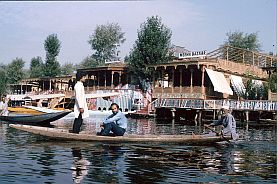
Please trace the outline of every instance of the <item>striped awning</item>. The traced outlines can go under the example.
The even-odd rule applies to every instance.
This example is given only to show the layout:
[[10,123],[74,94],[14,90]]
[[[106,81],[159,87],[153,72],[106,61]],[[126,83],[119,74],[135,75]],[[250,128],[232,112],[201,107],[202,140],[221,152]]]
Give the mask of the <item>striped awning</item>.
[[231,83],[235,92],[238,96],[240,96],[244,94],[246,90],[242,80],[242,77],[234,75],[230,75],[230,77]]

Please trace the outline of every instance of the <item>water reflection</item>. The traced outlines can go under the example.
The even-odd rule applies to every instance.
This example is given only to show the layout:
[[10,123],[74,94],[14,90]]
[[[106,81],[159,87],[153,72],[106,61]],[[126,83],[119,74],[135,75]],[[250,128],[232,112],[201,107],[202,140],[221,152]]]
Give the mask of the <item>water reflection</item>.
[[87,176],[88,170],[87,168],[90,164],[90,162],[84,158],[83,157],[80,148],[76,147],[75,147],[73,148],[72,149],[72,154],[74,158],[72,167],[71,168],[72,172],[72,176],[73,182],[77,184],[77,183],[81,183],[81,182],[86,174]]
[[51,176],[55,175],[54,166],[55,165],[57,165],[58,161],[55,160],[55,154],[51,147],[47,146],[42,148],[44,149],[43,150],[39,156],[39,158],[37,160],[37,164],[41,165],[41,168],[40,175],[45,176]]
[[[51,141],[45,138],[10,128],[5,124],[0,124],[0,140],[1,144],[0,155],[0,183],[73,183],[97,183],[266,183],[276,183],[276,155],[277,151],[276,144],[276,127],[269,127],[258,129],[249,127],[247,130],[243,127],[239,127],[238,131],[242,136],[239,141],[233,144],[216,144],[208,146],[195,146],[160,144],[110,144],[79,142],[72,141],[68,142],[55,141]],[[172,134],[173,132],[177,134],[186,134],[206,131],[199,126],[192,125],[185,122],[158,122],[152,119],[137,120],[131,119],[128,133],[133,134]],[[84,131],[94,132],[97,127],[97,123],[102,120],[93,119],[84,125]],[[71,128],[72,121],[59,122],[57,127],[62,128]]]
[[89,161],[91,162],[91,165],[89,173],[91,178],[90,177],[90,181],[104,183],[125,183],[124,177],[124,173],[127,167],[124,154],[126,153],[122,145],[114,144],[99,144],[94,147],[90,150],[89,151],[91,156]]

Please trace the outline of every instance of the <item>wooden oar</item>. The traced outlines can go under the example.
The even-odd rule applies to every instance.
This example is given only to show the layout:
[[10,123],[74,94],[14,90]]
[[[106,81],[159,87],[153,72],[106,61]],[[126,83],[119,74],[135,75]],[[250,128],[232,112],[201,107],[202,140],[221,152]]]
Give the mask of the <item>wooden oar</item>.
[[215,133],[216,133],[217,136],[220,136],[218,135],[222,136],[222,137],[225,141],[230,142],[222,133],[223,132],[218,132],[213,129],[213,128],[208,125],[205,125],[204,123],[204,127],[208,128],[210,130]]

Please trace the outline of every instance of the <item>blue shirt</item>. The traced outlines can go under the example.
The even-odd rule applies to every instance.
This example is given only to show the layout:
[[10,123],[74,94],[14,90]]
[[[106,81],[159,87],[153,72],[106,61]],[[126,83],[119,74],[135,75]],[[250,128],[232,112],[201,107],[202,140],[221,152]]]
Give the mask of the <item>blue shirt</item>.
[[232,137],[235,141],[238,137],[238,134],[236,132],[236,122],[233,116],[229,113],[227,113],[223,118],[214,123],[211,123],[212,126],[223,125],[224,129],[223,127],[223,134],[225,135],[229,135],[230,133]]
[[120,127],[126,129],[127,127],[127,123],[128,121],[124,114],[120,111],[119,111],[115,114],[113,114],[109,116],[105,119],[104,119],[103,123],[106,124],[113,122],[117,124]]

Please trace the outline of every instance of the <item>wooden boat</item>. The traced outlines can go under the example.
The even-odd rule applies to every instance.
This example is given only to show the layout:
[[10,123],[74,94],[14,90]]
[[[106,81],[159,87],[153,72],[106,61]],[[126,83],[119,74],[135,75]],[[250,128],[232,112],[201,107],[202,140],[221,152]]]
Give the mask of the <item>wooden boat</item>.
[[[48,137],[52,139],[59,140],[68,140],[85,141],[89,141],[117,143],[139,143],[137,142],[146,143],[162,143],[185,144],[201,144],[205,145],[226,140],[219,136],[197,135],[135,135],[113,136],[98,136],[94,134],[91,134],[80,132],[80,134],[69,133],[69,131],[64,129],[53,128],[23,125],[10,124],[9,126],[13,128],[31,133],[39,135]],[[227,139],[231,139],[229,136]]]
[[64,111],[51,113],[47,113],[36,115],[24,115],[6,116],[0,116],[0,120],[3,121],[15,123],[26,124],[35,124],[37,125],[46,123],[50,124],[50,122],[57,120],[65,116],[71,112],[70,110],[66,110]]
[[43,112],[38,111],[34,109],[32,109],[22,106],[16,106],[14,107],[8,107],[8,111],[13,113],[22,114],[30,114],[34,115],[43,114]]

